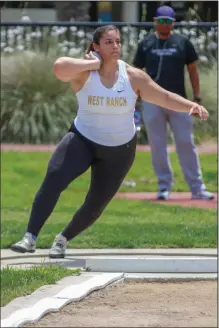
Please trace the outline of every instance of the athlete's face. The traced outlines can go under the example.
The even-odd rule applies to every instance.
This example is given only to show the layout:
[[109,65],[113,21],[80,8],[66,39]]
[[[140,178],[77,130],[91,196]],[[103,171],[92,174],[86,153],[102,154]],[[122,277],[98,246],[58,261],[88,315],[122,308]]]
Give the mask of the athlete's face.
[[100,37],[99,45],[96,45],[95,43],[95,48],[100,54],[104,59],[108,59],[113,58],[118,59],[120,56],[121,45],[120,40],[120,35],[119,31],[115,30],[110,30],[103,33],[101,39]]

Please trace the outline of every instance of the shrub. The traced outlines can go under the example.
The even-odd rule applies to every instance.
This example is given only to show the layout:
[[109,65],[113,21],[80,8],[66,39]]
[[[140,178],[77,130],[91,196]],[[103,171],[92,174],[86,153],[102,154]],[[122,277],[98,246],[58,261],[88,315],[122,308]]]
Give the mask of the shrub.
[[70,89],[69,84],[61,82],[54,77],[52,70],[53,64],[55,60],[55,56],[51,53],[47,54],[26,52],[1,57],[1,87],[2,93],[1,98],[2,102],[1,117],[1,126],[2,142],[29,143],[56,143],[66,132],[69,128],[77,109],[77,102],[73,93]]
[[[217,138],[218,120],[217,89],[218,91],[217,82],[217,64],[215,64],[211,70],[202,68],[199,70],[200,74],[200,86],[202,101],[202,105],[206,107],[209,112],[209,119],[204,122],[199,119],[194,119],[194,129],[195,139],[197,143],[209,139]],[[186,86],[187,92],[189,99],[192,99],[192,90],[191,85],[189,81],[188,74],[186,74]]]

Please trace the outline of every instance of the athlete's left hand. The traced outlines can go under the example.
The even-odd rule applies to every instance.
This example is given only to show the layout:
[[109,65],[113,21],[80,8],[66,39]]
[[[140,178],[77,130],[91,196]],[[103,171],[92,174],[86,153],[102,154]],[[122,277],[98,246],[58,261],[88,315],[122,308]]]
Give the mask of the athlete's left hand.
[[202,120],[207,120],[209,116],[209,114],[207,110],[202,106],[196,103],[195,102],[191,109],[189,113],[189,115],[195,116],[200,118]]

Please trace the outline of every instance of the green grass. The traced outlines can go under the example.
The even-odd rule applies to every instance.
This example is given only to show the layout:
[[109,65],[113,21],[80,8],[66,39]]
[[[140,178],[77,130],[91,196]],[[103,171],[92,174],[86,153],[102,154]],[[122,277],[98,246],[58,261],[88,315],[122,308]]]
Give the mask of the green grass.
[[[2,204],[3,208],[9,204],[30,204],[33,194],[38,188],[45,174],[48,161],[51,156],[51,153],[36,152],[30,153],[3,152],[1,156],[2,166],[2,191],[4,191],[2,198]],[[137,184],[136,188],[132,188],[125,186],[120,187],[120,191],[157,191],[157,179],[154,173],[151,163],[151,157],[150,152],[142,152],[138,151],[133,165],[125,180],[134,180]],[[200,154],[200,159],[204,180],[209,190],[213,191],[217,191],[217,154]],[[173,190],[176,191],[188,191],[189,189],[184,179],[177,155],[175,152],[169,154],[174,173],[175,184]],[[89,169],[84,175],[80,177],[72,183],[69,189],[75,192],[86,191],[89,185],[90,174]],[[16,185],[18,185],[20,189],[19,194]]]
[[51,265],[47,267],[41,266],[36,266],[31,268],[27,270],[26,269],[10,268],[9,267],[1,269],[1,306],[4,306],[17,297],[25,296],[30,294],[38,288],[44,285],[51,284],[55,284],[59,280],[67,276],[76,275],[80,275],[80,269],[73,270],[61,267],[57,267]]
[[[217,217],[216,210],[193,209],[174,206],[157,205],[147,202],[122,200],[114,199],[97,222],[69,243],[69,247],[78,248],[166,248],[212,247],[216,247],[217,231]],[[78,195],[72,200],[73,206],[70,205],[69,194],[62,198],[60,205],[51,216],[43,228],[40,235],[37,245],[40,248],[47,248],[51,247],[55,234],[61,231],[66,224],[70,221],[72,215],[76,209],[75,203],[82,203],[82,196]],[[22,235],[26,227],[28,212],[18,211],[7,211],[3,210],[2,217],[2,248],[7,248],[12,243],[17,241]]]
[[[185,208],[173,206],[160,205],[148,202],[113,199],[97,222],[70,242],[68,247],[81,248],[129,248],[202,247],[215,247],[217,238],[217,214],[216,210],[192,208]],[[22,237],[26,227],[33,198],[43,178],[51,153],[11,153],[2,153],[2,230],[1,247],[5,249]],[[89,185],[89,172],[88,172],[71,184],[67,190],[63,192],[54,211],[42,229],[37,245],[40,248],[50,248],[55,235],[60,232],[71,219],[75,211],[81,206]],[[138,183],[136,188],[121,187],[120,191],[153,191],[157,189],[155,176],[153,172],[149,153],[137,152],[136,160],[126,180],[134,180]],[[201,154],[201,160],[205,182],[209,189],[213,191],[217,191],[217,163],[216,154]],[[175,153],[171,153],[171,160],[177,182],[175,190],[184,191],[188,190],[183,178]]]

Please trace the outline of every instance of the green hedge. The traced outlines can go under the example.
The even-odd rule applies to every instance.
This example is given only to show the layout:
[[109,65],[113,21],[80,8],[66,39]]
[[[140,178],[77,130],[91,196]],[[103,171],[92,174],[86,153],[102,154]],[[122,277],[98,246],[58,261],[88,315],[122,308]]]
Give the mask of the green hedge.
[[[31,143],[35,144],[44,143],[57,143],[69,128],[71,123],[77,112],[77,100],[68,83],[64,83],[59,81],[54,77],[52,69],[56,57],[54,53],[45,54],[41,53],[24,52],[20,53],[1,57],[1,139],[3,143]],[[202,102],[210,112],[210,117],[208,121],[204,123],[195,118],[195,134],[196,142],[217,137],[217,67],[213,70],[200,70]],[[147,142],[147,137],[143,126],[139,139],[139,143],[143,143]],[[191,97],[191,87],[187,82],[187,87],[188,93]]]

